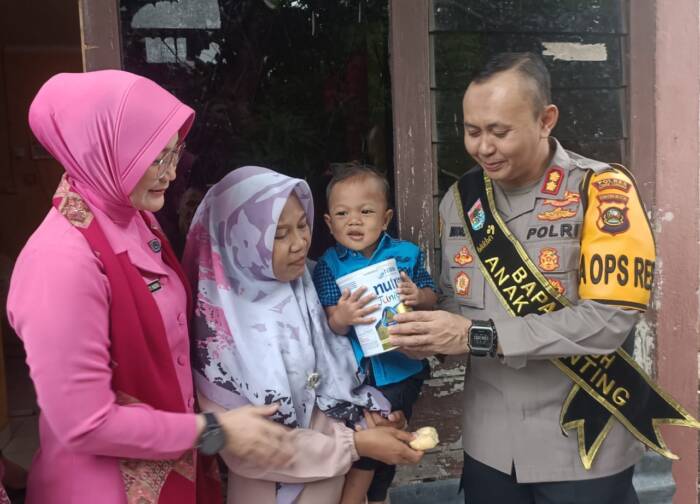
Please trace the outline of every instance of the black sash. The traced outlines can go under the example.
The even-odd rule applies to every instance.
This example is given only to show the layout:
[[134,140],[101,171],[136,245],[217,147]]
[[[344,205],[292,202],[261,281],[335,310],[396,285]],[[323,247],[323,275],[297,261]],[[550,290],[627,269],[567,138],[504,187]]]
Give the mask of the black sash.
[[[652,380],[622,348],[609,355],[588,355],[551,359],[552,363],[575,383],[563,404],[560,418],[561,432],[577,428],[579,452],[584,468],[590,469],[598,451],[616,419],[626,427],[637,439],[653,450],[673,460],[679,458],[669,451],[657,427],[664,423],[700,428],[700,424]],[[571,301],[559,293],[542,274],[507,227],[496,210],[491,180],[480,170],[474,170],[463,176],[453,189],[456,206],[463,221],[467,238],[478,255],[480,269],[505,308],[513,316],[548,313],[572,305]]]

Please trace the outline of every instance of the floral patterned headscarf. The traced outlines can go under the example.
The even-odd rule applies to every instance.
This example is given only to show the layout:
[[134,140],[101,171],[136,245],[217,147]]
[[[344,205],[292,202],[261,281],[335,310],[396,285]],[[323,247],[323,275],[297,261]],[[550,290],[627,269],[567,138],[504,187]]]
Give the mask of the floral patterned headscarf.
[[371,387],[361,385],[362,380],[348,339],[331,332],[307,267],[301,277],[290,282],[280,282],[275,278],[272,267],[274,237],[280,215],[290,195],[296,194],[305,210],[308,222],[313,222],[313,203],[308,183],[259,167],[247,166],[233,171],[209,190],[197,211],[188,235],[184,261],[186,269],[196,289],[196,307],[193,327],[195,351],[195,377],[199,391],[224,407],[231,408],[247,403],[260,405],[278,402],[281,406],[274,419],[290,427],[308,427],[315,406],[333,418],[356,421],[362,417],[362,408],[388,411],[389,405],[381,394]]

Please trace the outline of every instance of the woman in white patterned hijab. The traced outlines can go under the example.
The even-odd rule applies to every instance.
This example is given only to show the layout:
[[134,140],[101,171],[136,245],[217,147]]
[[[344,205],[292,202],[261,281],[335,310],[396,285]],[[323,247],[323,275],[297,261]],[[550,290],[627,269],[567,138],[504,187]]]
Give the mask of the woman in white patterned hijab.
[[[273,419],[291,428],[298,428],[299,453],[289,470],[272,472],[237,460],[229,460],[229,502],[250,502],[267,503],[338,502],[344,474],[359,452],[368,451],[375,458],[415,462],[421,456],[398,440],[409,441],[413,435],[390,428],[381,428],[355,433],[343,423],[355,424],[362,418],[363,409],[387,412],[389,404],[377,390],[362,384],[349,341],[331,333],[306,264],[313,218],[313,204],[309,187],[303,180],[291,178],[264,168],[248,166],[235,170],[210,189],[196,213],[188,236],[184,262],[196,291],[196,309],[193,327],[195,380],[205,408],[231,409],[247,404],[281,404]],[[319,482],[304,489],[304,482]]]

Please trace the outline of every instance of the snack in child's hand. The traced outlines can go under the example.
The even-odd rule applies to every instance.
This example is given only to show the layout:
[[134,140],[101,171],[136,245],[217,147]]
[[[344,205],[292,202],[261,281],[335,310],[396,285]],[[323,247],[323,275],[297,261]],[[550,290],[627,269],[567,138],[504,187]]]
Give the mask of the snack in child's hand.
[[434,448],[439,442],[438,433],[434,427],[422,427],[415,432],[416,438],[409,443],[410,447],[415,450],[425,451]]

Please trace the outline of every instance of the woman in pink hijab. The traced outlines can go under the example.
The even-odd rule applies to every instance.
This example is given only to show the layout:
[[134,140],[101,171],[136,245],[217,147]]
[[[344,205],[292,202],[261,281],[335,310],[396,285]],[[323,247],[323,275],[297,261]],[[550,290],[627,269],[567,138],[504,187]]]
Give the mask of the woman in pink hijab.
[[80,74],[59,74],[50,79],[36,95],[29,112],[30,127],[43,146],[62,164],[66,173],[55,194],[51,210],[24,247],[15,265],[8,298],[9,321],[23,341],[40,408],[40,448],[30,468],[27,504],[149,504],[185,504],[221,502],[215,468],[197,453],[209,455],[222,451],[270,466],[284,466],[292,455],[287,429],[266,419],[276,411],[278,406],[254,407],[217,414],[196,414],[189,353],[188,326],[191,292],[172,251],[152,214],[163,206],[165,192],[174,178],[178,157],[193,120],[194,111],[148,79],[122,71],[109,70]]

